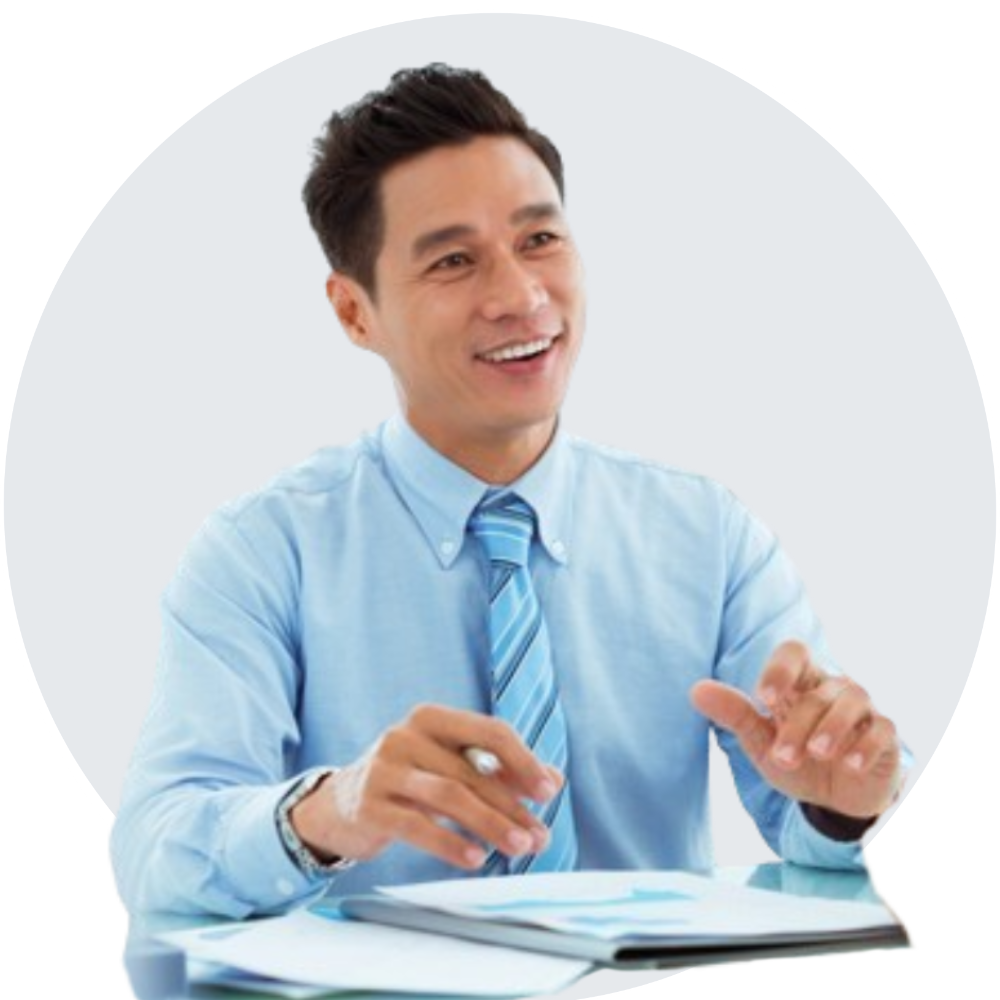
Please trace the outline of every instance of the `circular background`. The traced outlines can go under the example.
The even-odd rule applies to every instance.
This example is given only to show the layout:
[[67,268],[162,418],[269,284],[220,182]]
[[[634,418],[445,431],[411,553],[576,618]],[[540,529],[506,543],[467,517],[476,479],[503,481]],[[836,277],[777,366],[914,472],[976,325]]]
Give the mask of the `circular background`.
[[[969,672],[985,614],[994,549],[995,495],[986,419],[974,372],[954,317],[927,264],[887,206],[838,153],[785,109],[727,72],[657,41],[585,22],[519,15],[471,15],[408,22],[342,39],[288,60],[237,88],[190,120],[135,171],[87,232],[50,298],[24,367],[11,424],[5,482],[7,559],[21,632],[46,703],[81,767],[112,810],[151,691],[158,638],[157,600],[185,544],[208,511],[322,445],[344,442],[381,420],[394,405],[390,381],[375,360],[352,349],[337,328],[322,291],[327,269],[298,200],[312,141],[329,112],[384,84],[394,69],[438,59],[484,70],[560,148],[567,164],[569,214],[589,272],[589,332],[564,416],[572,431],[720,479],[778,533],[810,590],[839,661],[896,721],[922,769],[943,733]],[[763,848],[726,784],[713,793],[718,858],[723,864],[759,858]]]

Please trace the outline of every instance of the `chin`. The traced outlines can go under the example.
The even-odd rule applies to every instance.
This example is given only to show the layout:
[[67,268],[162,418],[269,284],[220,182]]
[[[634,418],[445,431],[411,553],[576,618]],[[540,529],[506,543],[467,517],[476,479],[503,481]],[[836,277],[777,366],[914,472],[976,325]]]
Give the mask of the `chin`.
[[498,421],[494,425],[498,434],[507,438],[527,437],[548,430],[552,428],[558,416],[558,409],[530,414],[520,414],[512,417],[508,420]]

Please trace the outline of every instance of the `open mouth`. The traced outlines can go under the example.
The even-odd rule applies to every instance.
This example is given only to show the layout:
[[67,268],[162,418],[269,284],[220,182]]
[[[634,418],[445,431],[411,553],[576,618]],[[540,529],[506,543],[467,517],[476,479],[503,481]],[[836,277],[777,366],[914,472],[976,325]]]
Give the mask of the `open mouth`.
[[537,357],[547,352],[551,347],[559,335],[550,337],[538,338],[529,342],[517,344],[510,344],[489,352],[477,355],[479,359],[492,364],[503,364],[518,361],[522,361]]

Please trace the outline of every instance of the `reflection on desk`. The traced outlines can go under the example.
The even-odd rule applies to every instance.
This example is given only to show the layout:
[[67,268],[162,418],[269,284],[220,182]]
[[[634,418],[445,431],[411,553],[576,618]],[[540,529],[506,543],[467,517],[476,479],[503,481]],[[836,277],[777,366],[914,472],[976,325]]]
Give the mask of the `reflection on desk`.
[[[799,897],[881,903],[867,873],[863,871],[839,872],[809,868],[787,863],[769,863],[751,867],[717,869],[710,874],[720,881]],[[149,959],[148,944],[157,935],[169,931],[224,924],[229,922],[211,918],[156,914],[133,915],[126,952],[126,962],[134,991],[141,1000],[164,1000],[177,995],[176,985],[169,986],[170,976],[162,965],[158,972]],[[630,972],[597,970],[555,995],[563,1000],[572,1000],[633,987],[671,974],[662,972]],[[242,990],[222,989],[198,983],[188,984],[184,997],[236,1000],[261,1000],[276,993],[268,991],[267,980],[247,976]],[[335,995],[348,998],[351,994],[339,990],[318,995],[314,990],[300,996]],[[175,950],[174,962],[183,962],[183,955]],[[396,994],[382,993],[380,997],[391,1000]],[[156,961],[164,962],[161,954]]]

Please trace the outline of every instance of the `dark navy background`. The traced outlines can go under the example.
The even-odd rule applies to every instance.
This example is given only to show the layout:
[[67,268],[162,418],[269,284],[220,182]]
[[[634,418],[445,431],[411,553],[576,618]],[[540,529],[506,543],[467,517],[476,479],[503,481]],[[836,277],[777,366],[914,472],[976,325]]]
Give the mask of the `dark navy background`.
[[[331,109],[383,84],[394,69],[435,59],[483,67],[561,147],[567,161],[571,217],[590,269],[593,302],[589,339],[564,418],[575,430],[690,466],[725,480],[776,527],[805,574],[841,659],[873,692],[926,763],[948,725],[970,671],[988,602],[994,546],[994,473],[983,404],[960,330],[924,259],[886,205],[826,142],[779,104],[715,66],[649,39],[581,22],[505,14],[422,20],[342,39],[270,69],[204,109],[144,161],[93,223],[52,293],[26,361],[11,426],[6,467],[6,543],[11,585],[25,646],[50,711],[81,767],[110,808],[146,700],[157,636],[154,602],[180,547],[210,506],[324,442],[340,441],[381,419],[393,402],[383,366],[348,348],[322,297],[324,266],[297,201],[309,140]],[[723,862],[758,860],[763,847],[736,805],[724,770],[716,781],[719,854]]]

